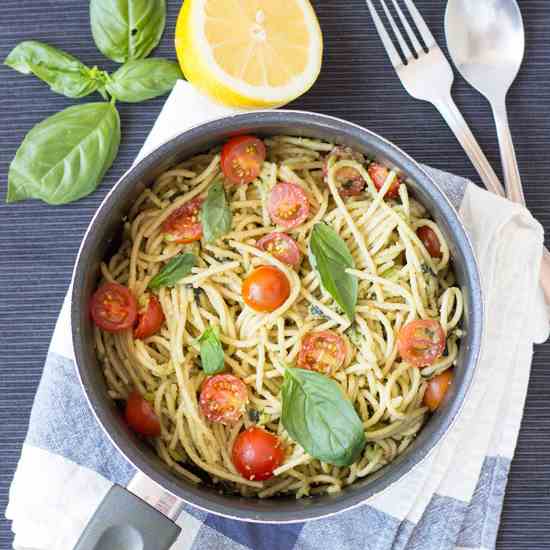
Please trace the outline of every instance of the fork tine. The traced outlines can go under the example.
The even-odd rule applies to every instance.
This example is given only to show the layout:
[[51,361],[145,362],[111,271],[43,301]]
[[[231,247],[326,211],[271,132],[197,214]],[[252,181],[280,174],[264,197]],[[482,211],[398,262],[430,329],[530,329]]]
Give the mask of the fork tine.
[[394,68],[401,66],[403,62],[389,35],[386,30],[376,10],[373,5],[371,0],[365,0],[378,33]]
[[406,5],[415,24],[425,44],[428,49],[437,44],[432,34],[428,28],[423,18],[418,10],[414,4],[412,0],[404,0],[405,5]]
[[384,0],[379,0],[382,6],[394,34],[397,39],[406,60],[409,61],[413,56],[401,32],[395,22],[395,21]]
[[392,0],[393,4],[401,22],[404,27],[409,38],[416,53],[419,54],[423,51],[423,47],[421,45],[403,13],[397,1],[398,0]]

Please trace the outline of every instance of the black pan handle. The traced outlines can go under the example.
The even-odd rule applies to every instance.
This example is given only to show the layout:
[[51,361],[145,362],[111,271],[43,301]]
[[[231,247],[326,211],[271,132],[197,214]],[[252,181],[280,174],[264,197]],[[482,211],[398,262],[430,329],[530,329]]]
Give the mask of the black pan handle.
[[176,540],[181,530],[176,524],[140,498],[118,485],[114,485],[107,494],[92,517],[73,550],[168,550]]

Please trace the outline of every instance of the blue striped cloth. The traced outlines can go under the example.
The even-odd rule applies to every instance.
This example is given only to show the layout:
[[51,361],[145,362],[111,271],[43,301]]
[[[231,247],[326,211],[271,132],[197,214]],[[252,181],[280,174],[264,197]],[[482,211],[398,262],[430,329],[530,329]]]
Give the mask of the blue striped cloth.
[[[515,447],[524,404],[534,341],[543,341],[548,336],[548,318],[536,284],[543,237],[541,227],[526,210],[482,191],[467,181],[432,169],[432,176],[458,210],[472,240],[480,266],[486,300],[487,324],[481,361],[468,399],[453,428],[425,461],[388,490],[351,511],[317,521],[276,526],[240,522],[219,517],[185,505],[176,520],[183,532],[173,548],[199,550],[288,550],[329,548],[333,550],[421,550],[494,549],[510,463]],[[70,338],[69,305],[68,297],[60,314],[31,415],[28,434],[10,492],[6,516],[13,521],[16,549],[71,549],[91,515],[113,483],[140,485],[139,493],[147,497],[148,481],[117,452],[96,422],[89,409],[77,377]],[[223,114],[183,83],[179,83],[169,98],[145,146],[150,149],[174,133],[174,122],[184,107],[196,112],[197,117]],[[152,493],[159,489],[150,485]]]

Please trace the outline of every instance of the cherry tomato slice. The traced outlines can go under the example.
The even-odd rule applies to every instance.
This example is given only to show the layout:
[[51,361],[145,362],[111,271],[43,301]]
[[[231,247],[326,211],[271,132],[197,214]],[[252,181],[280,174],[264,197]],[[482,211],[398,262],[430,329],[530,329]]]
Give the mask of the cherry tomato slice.
[[[375,162],[372,162],[368,168],[368,172],[377,190],[380,190],[383,186],[389,174],[389,169]],[[399,187],[402,182],[400,178],[397,175],[386,193],[385,197],[390,198],[396,198],[399,193]]]
[[165,317],[160,303],[156,296],[147,294],[145,307],[138,312],[138,323],[134,331],[134,337],[140,339],[144,339],[153,335],[159,331],[164,321]]
[[129,395],[126,403],[125,414],[126,421],[130,428],[137,433],[149,437],[158,437],[161,433],[161,428],[159,419],[154,410],[153,406],[136,391],[132,391]]
[[449,369],[445,371],[429,380],[427,386],[423,399],[423,403],[433,412],[437,409],[443,400],[453,380],[454,376],[452,369]]
[[426,226],[422,226],[417,229],[416,233],[419,238],[422,242],[430,255],[435,258],[439,258],[442,256],[440,242],[435,232],[430,227]]
[[181,244],[185,244],[199,240],[202,236],[202,225],[199,218],[200,209],[203,201],[201,197],[197,197],[177,208],[163,223],[162,226],[162,231],[166,233],[167,240]]
[[271,218],[274,223],[288,229],[293,228],[301,224],[307,219],[309,212],[309,205],[306,194],[301,187],[295,184],[282,182],[275,185],[272,189],[269,196],[267,207]]
[[238,184],[246,184],[251,182],[259,176],[261,170],[262,164],[266,157],[266,149],[264,143],[259,139],[253,136],[245,135],[232,138],[223,146],[221,153],[221,165],[222,171],[225,177],[232,182]]
[[329,376],[333,375],[344,363],[346,356],[346,344],[343,338],[333,331],[323,331],[321,332],[313,332],[306,335],[302,343],[298,358],[298,367],[304,369],[313,370]]
[[415,320],[403,326],[399,333],[397,343],[399,353],[403,360],[417,367],[423,367],[431,365],[442,355],[445,348],[446,336],[440,323],[435,320]]
[[235,467],[240,474],[246,479],[262,481],[271,478],[274,470],[282,464],[285,454],[281,441],[276,435],[272,434],[261,428],[257,427],[251,427],[238,435],[233,446],[232,453],[232,460]]
[[203,414],[210,422],[218,422],[225,425],[233,425],[241,418],[245,411],[245,407],[248,400],[248,395],[246,385],[242,380],[231,374],[217,374],[206,379],[202,386],[199,401],[200,407]]
[[273,232],[261,238],[257,243],[257,247],[269,253],[280,261],[293,267],[297,267],[301,261],[301,253],[295,240],[291,237],[284,233],[277,232]]
[[[341,196],[348,197],[360,195],[365,188],[366,182],[357,170],[351,167],[341,167],[335,174],[335,179]],[[328,175],[328,161],[333,157],[336,161],[343,160],[353,160],[361,163],[365,162],[363,155],[354,151],[349,147],[336,146],[329,154],[326,158],[323,167],[323,175],[326,183]]]
[[135,298],[127,287],[117,283],[107,282],[97,289],[91,299],[90,306],[91,315],[93,320],[98,327],[109,332],[118,332],[129,328],[133,326],[137,317],[137,303]]
[[242,287],[242,295],[245,303],[254,310],[260,312],[271,312],[277,309],[286,301],[290,294],[290,284],[285,274],[275,266],[264,265],[256,268],[252,272],[244,281]]
[[366,184],[365,181],[358,171],[351,167],[341,167],[336,173],[335,177],[339,190],[341,196],[346,197],[357,196],[361,194],[365,188]]

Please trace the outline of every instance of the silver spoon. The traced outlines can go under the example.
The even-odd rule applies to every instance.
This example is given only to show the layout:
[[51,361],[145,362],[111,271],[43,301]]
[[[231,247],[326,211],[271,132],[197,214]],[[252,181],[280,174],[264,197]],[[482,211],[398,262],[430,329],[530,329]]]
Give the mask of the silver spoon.
[[445,29],[448,48],[456,67],[467,82],[485,96],[491,105],[496,125],[508,199],[517,202],[525,203],[511,134],[509,127],[506,106],[506,95],[516,77],[524,57],[524,30],[520,10],[515,0],[448,0],[445,18]]
[[[507,114],[506,97],[509,89],[516,77],[524,57],[525,42],[523,22],[520,10],[515,0],[448,0],[445,18],[445,31],[448,48],[454,63],[465,80],[485,97],[491,105],[495,121],[506,188],[506,197],[512,201],[526,205]],[[541,284],[550,305],[550,252],[545,248],[541,271]]]

